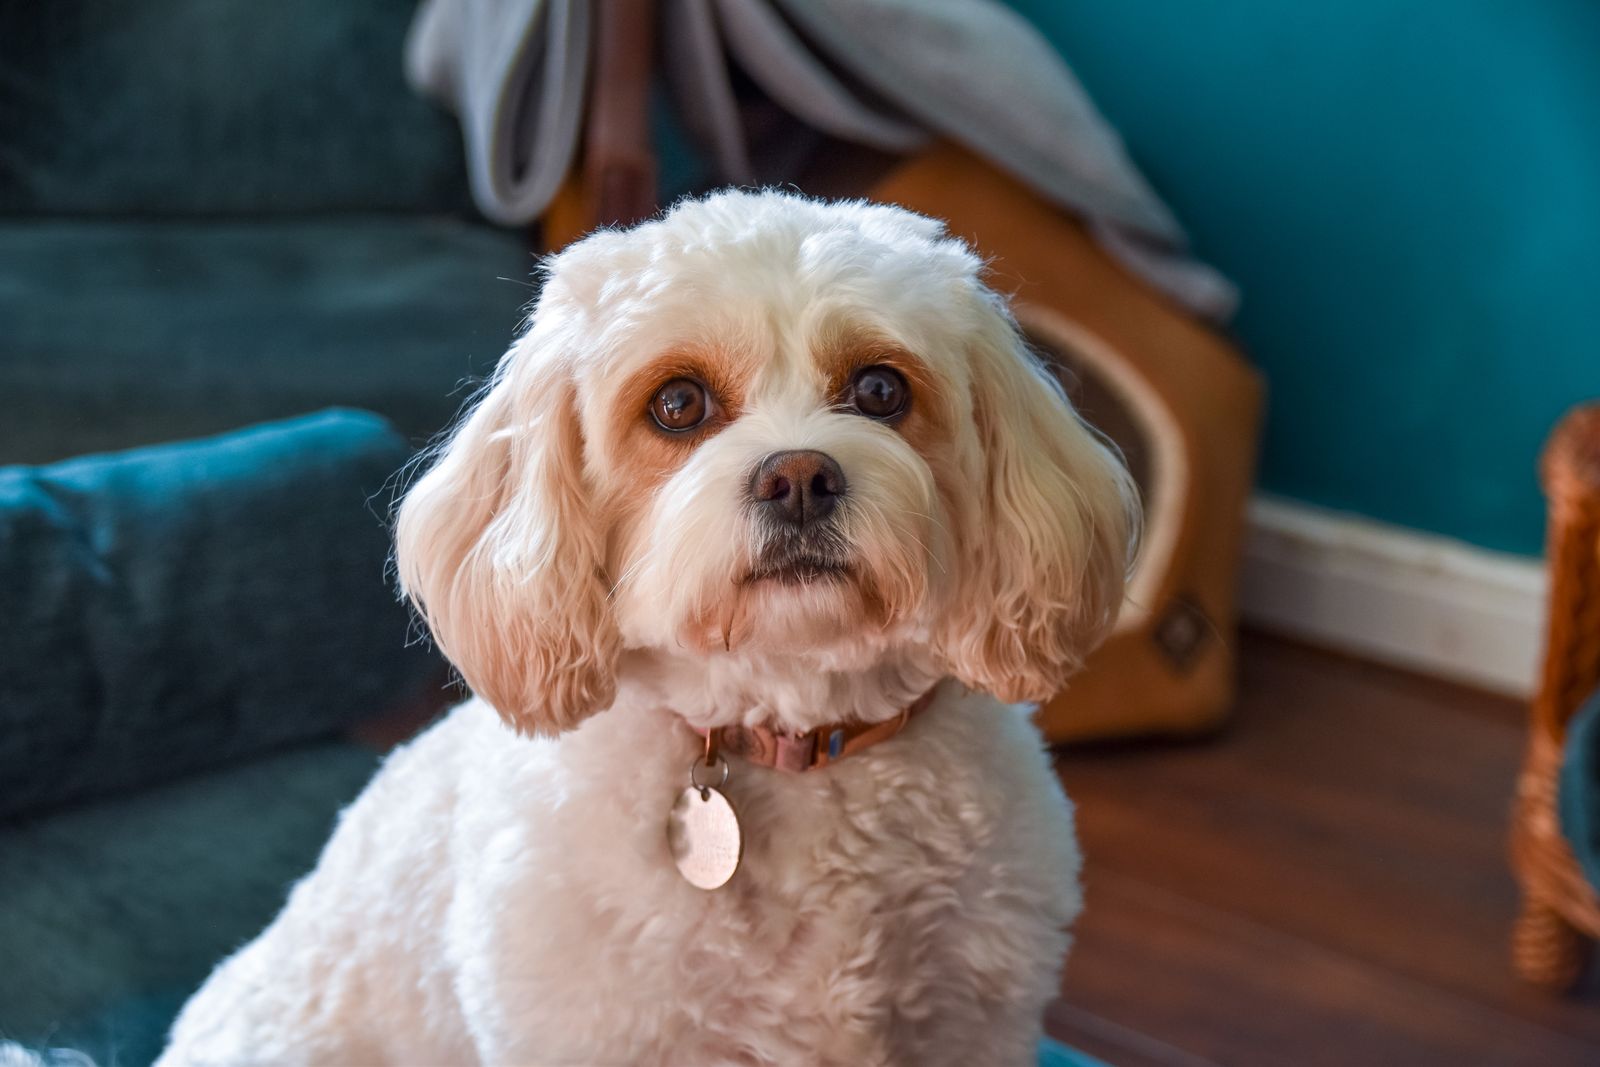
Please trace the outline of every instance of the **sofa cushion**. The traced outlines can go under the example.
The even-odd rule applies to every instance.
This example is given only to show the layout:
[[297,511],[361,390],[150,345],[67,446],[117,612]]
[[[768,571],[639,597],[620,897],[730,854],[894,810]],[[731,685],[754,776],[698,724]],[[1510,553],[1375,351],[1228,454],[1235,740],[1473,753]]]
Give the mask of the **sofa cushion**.
[[1578,865],[1591,887],[1600,894],[1600,689],[1596,689],[1568,722],[1559,777],[1558,810],[1562,833],[1570,845]]
[[461,384],[486,375],[505,348],[532,293],[526,281],[534,261],[514,235],[445,218],[372,217],[219,223],[16,220],[0,225],[0,385],[6,416],[0,420],[0,462],[45,462],[75,454],[197,436],[334,405],[364,408],[387,416],[415,443],[444,426],[465,398]]
[[345,210],[469,211],[460,135],[448,117],[410,91],[403,81],[402,46],[416,0],[53,0],[0,4],[0,142],[0,212],[58,213],[247,214]]
[[124,798],[0,827],[0,940],[6,965],[0,968],[0,1038],[82,1050],[103,1066],[142,1067],[152,1062],[179,1007],[221,958],[260,931],[281,907],[294,880],[310,869],[333,827],[335,812],[359,792],[378,762],[372,753],[348,744],[332,742],[287,752]]
[[424,643],[411,640],[411,619],[385,574],[390,541],[384,519],[386,487],[412,451],[384,421],[367,413],[333,411],[192,443],[170,444],[40,467],[0,467],[0,743],[0,816],[148,782],[339,729],[366,717],[424,706],[440,692],[446,668]]

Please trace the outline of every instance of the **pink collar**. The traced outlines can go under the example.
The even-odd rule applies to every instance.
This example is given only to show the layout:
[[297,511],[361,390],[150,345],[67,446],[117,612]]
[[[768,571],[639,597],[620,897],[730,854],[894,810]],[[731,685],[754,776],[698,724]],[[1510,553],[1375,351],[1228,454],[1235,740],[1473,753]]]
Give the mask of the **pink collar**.
[[748,763],[796,773],[819,769],[896,736],[911,719],[929,706],[937,689],[935,685],[894,717],[877,723],[842,722],[823,725],[801,734],[788,734],[762,726],[722,726],[709,731],[697,728],[696,732],[707,739],[707,764],[714,763],[718,752],[737,756]]

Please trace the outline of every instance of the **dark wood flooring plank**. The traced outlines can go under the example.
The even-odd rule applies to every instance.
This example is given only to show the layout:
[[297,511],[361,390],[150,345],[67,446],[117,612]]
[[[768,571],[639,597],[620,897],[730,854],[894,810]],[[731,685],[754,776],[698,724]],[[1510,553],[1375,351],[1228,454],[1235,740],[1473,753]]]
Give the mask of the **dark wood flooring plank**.
[[[1204,744],[1113,746],[1069,752],[1058,761],[1064,781],[1078,803],[1090,898],[1066,988],[1078,1033],[1123,1026],[1162,1044],[1223,1062],[1266,1062],[1287,1049],[1294,1024],[1346,1062],[1433,1062],[1429,1056],[1464,1054],[1458,1034],[1499,1062],[1519,1062],[1518,1041],[1562,1061],[1600,1063],[1600,1004],[1552,998],[1513,981],[1505,943],[1517,896],[1503,857],[1507,807],[1523,741],[1521,710],[1510,701],[1260,637],[1247,637],[1243,650],[1243,689],[1235,726],[1224,736]],[[1302,984],[1277,987],[1264,976],[1287,945]],[[1165,997],[1161,1010],[1127,1007],[1118,995],[1140,1003]],[[1154,928],[1143,931],[1128,910],[1140,908]],[[1245,994],[1253,1010],[1239,1017],[1234,999]],[[1106,892],[1109,884],[1133,894],[1132,904]],[[1072,1028],[1059,1012],[1051,1025]],[[1406,1004],[1397,1017],[1383,1007]]]
[[1084,922],[1063,990],[1063,999],[1075,1008],[1219,1064],[1348,1067],[1352,1064],[1461,1065],[1593,1065],[1595,1045],[1348,957],[1125,877],[1101,874],[1088,886],[1092,920]]

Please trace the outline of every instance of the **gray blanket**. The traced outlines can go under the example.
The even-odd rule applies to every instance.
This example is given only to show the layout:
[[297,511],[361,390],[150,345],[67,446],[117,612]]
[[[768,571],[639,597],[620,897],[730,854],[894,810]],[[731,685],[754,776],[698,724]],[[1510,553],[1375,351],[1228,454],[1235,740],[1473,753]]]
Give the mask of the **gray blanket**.
[[[1238,298],[1230,281],[1190,256],[1182,227],[1128,158],[1122,143],[1049,43],[1024,19],[994,0],[660,0],[661,30],[667,78],[683,108],[683,121],[727,182],[750,182],[754,173],[729,78],[729,57],[787,112],[828,135],[894,152],[910,151],[933,133],[962,142],[1084,220],[1102,245],[1133,271],[1198,314],[1218,321],[1230,317]],[[422,0],[408,44],[407,71],[413,85],[446,103],[462,121],[474,196],[486,215],[505,224],[523,224],[540,215],[571,166],[577,147],[590,54],[590,5],[584,0]]]

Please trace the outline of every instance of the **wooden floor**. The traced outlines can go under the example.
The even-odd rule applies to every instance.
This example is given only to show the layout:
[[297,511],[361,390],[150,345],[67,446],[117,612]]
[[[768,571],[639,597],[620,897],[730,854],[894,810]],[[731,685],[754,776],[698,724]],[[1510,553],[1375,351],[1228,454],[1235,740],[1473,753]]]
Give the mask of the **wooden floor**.
[[1513,702],[1249,634],[1242,641],[1242,698],[1229,732],[1205,742],[1087,747],[1060,756],[1059,772],[1078,808],[1087,901],[1061,997],[1047,1016],[1051,1034],[1120,1067],[1155,1064],[1320,1065],[1600,1064],[1600,989],[1566,1001],[1519,986],[1510,974],[1505,943],[1518,900],[1504,858],[1506,816],[1523,739],[1521,711]]

